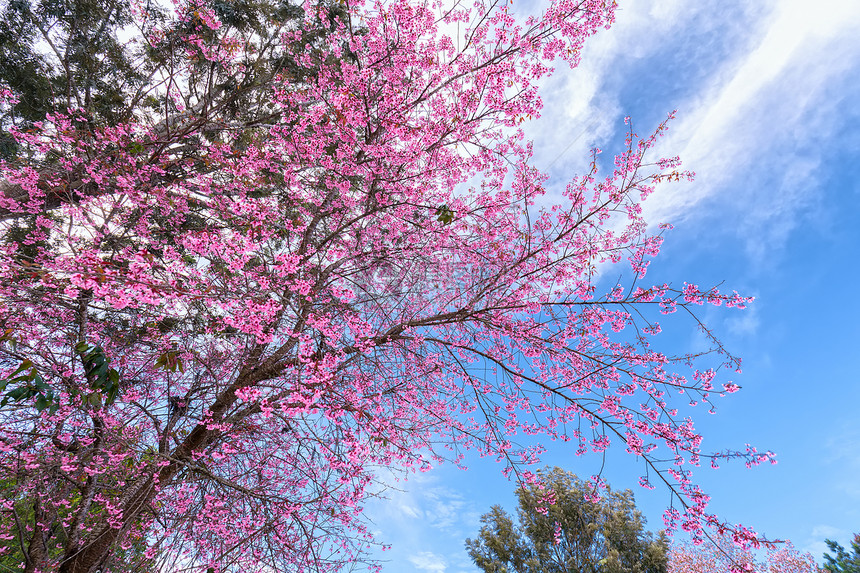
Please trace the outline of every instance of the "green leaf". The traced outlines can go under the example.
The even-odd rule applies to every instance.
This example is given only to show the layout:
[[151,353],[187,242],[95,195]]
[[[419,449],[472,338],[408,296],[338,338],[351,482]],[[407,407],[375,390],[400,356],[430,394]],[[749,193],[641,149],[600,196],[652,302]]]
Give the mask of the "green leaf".
[[101,394],[97,392],[94,392],[87,395],[86,399],[86,403],[97,409],[102,407],[102,398]]
[[113,404],[118,394],[119,388],[118,386],[113,386],[107,393],[106,398],[105,402],[107,406]]
[[11,378],[24,371],[32,367],[33,363],[29,359],[25,359],[14,372],[10,374],[10,378]]
[[451,210],[446,204],[444,204],[436,210],[435,213],[437,216],[437,221],[441,222],[444,225],[450,224],[454,220],[455,216],[455,211]]
[[31,396],[27,395],[33,390],[27,386],[22,386],[11,391],[6,394],[6,399],[9,400],[18,401]]
[[108,366],[106,363],[102,362],[94,369],[94,373],[99,381],[102,381],[106,379],[108,375]]
[[34,385],[36,389],[42,392],[49,391],[52,389],[37,372],[34,378]]
[[176,372],[177,368],[184,374],[184,366],[181,359],[178,356],[177,352],[173,351],[167,351],[158,357],[155,363],[155,367],[164,369],[165,371]]

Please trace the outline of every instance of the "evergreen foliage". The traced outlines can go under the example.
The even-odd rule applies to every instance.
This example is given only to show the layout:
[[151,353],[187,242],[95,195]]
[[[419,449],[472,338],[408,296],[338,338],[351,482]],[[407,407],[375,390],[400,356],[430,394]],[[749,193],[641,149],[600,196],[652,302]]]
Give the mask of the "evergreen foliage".
[[539,472],[540,483],[516,491],[519,501],[516,524],[500,506],[496,505],[481,518],[483,525],[478,539],[465,541],[468,553],[478,567],[487,573],[664,573],[667,569],[668,537],[662,532],[655,536],[644,529],[645,520],[635,506],[633,493],[629,490],[616,492],[607,487],[598,501],[593,501],[594,489],[571,473],[556,467],[549,471]]
[[860,534],[855,534],[850,547],[851,553],[838,543],[829,539],[825,541],[828,547],[834,554],[833,556],[827,553],[823,556],[825,561],[824,570],[831,573],[860,573]]

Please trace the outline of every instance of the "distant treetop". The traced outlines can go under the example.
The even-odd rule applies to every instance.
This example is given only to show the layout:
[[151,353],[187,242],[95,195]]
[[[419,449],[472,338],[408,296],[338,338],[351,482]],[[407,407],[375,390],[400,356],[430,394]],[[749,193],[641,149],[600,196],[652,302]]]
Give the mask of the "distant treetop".
[[666,573],[668,539],[663,531],[655,535],[644,530],[645,519],[635,507],[633,493],[629,490],[616,492],[607,487],[596,500],[594,488],[574,475],[557,467],[538,473],[538,483],[517,489],[519,504],[516,524],[498,504],[481,517],[482,525],[478,539],[466,541],[467,551],[477,566],[487,573]]

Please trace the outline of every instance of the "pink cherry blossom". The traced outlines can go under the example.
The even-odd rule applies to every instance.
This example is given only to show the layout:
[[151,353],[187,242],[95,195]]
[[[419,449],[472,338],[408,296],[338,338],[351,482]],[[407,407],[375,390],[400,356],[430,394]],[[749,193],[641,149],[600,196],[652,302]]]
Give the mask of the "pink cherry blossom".
[[[0,209],[5,239],[0,257],[0,378],[8,382],[0,417],[0,479],[36,508],[26,526],[0,517],[3,540],[15,533],[61,545],[56,555],[31,553],[30,571],[92,572],[120,548],[136,547],[159,567],[204,571],[332,571],[359,558],[373,541],[360,509],[379,481],[375,467],[424,472],[442,460],[462,464],[467,451],[499,460],[503,472],[529,482],[543,447],[519,445],[519,434],[566,442],[577,456],[623,446],[648,470],[642,486],[665,485],[674,499],[665,522],[701,538],[707,526],[732,532],[739,544],[759,541],[752,529],[727,525],[706,510],[709,498],[694,482],[690,467],[735,457],[752,466],[773,459],[770,452],[701,452],[701,436],[675,402],[714,405],[710,395],[728,369],[741,366],[694,314],[700,304],[743,308],[751,299],[685,283],[683,287],[643,282],[664,238],[650,233],[640,205],[664,181],[692,178],[676,159],[649,158],[667,123],[643,138],[630,131],[625,146],[607,167],[593,151],[590,170],[568,181],[560,204],[541,208],[550,176],[536,169],[519,124],[541,114],[538,84],[559,60],[576,66],[586,39],[614,21],[615,2],[555,0],[544,13],[520,23],[499,3],[477,2],[444,12],[442,3],[381,0],[341,3],[346,15],[330,25],[324,46],[309,45],[296,58],[315,72],[300,83],[284,70],[265,93],[272,120],[210,138],[207,107],[188,80],[202,62],[240,74],[242,42],[202,1],[177,2],[172,18],[185,26],[187,57],[160,92],[170,117],[83,128],[84,113],[68,109],[15,136],[36,155],[61,157],[51,171],[12,163],[0,166],[5,190]],[[660,348],[660,313],[700,328],[713,349],[695,358]],[[137,21],[144,43],[166,42],[168,29]],[[328,19],[326,6],[305,3],[306,26]],[[28,238],[13,238],[12,227],[29,217],[35,220]],[[292,46],[302,30],[283,31],[280,41]],[[620,275],[623,283],[606,284],[604,277]],[[596,497],[602,476],[593,476]]]

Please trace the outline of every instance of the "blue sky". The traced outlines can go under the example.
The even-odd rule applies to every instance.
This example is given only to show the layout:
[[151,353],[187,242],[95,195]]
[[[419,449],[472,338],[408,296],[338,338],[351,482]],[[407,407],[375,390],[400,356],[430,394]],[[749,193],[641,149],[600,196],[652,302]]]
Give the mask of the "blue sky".
[[[619,0],[617,24],[589,41],[577,70],[560,69],[543,85],[544,116],[526,128],[535,145],[535,164],[550,171],[557,189],[587,166],[589,148],[597,144],[607,156],[621,149],[624,115],[631,115],[638,132],[645,135],[673,108],[679,112],[659,150],[663,155],[680,155],[686,168],[696,171],[697,181],[661,188],[644,209],[652,223],[674,223],[660,256],[650,265],[648,281],[713,285],[717,283],[758,299],[747,312],[707,309],[705,317],[728,347],[744,358],[744,373],[734,379],[744,390],[720,401],[715,417],[697,411],[697,426],[705,436],[704,451],[740,448],[746,443],[778,452],[778,465],[746,470],[741,464],[697,471],[697,479],[712,496],[712,509],[730,522],[747,524],[769,537],[789,539],[821,561],[825,537],[848,543],[852,532],[860,532],[860,309],[858,299],[860,239],[860,1],[844,0],[735,2],[731,0]],[[470,458],[468,473],[446,465],[412,478],[367,508],[381,540],[393,546],[382,555],[387,573],[454,573],[476,571],[463,550],[463,539],[477,535],[480,515],[496,502],[514,511],[513,488],[492,461]],[[651,529],[658,529],[669,496],[663,491],[648,492],[635,485],[641,469],[622,454],[609,456],[604,475],[615,489],[632,488]],[[544,461],[588,477],[602,461],[551,448]],[[673,333],[663,344],[680,352],[695,348],[699,340],[693,331]],[[539,3],[514,2],[520,13],[541,9]]]

